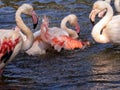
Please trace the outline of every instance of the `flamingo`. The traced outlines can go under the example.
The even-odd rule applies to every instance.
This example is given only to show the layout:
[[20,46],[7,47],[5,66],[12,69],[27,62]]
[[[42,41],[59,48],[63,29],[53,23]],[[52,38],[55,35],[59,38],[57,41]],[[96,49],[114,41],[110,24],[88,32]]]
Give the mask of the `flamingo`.
[[103,1],[96,1],[93,6],[93,9],[90,13],[89,17],[93,23],[95,20],[96,15],[102,12],[104,11],[102,10],[106,10],[106,13],[104,17],[93,27],[92,32],[91,31],[92,36],[96,42],[101,43],[107,43],[120,44],[120,36],[119,38],[120,32],[120,15],[117,15],[113,16],[113,10],[111,6],[107,2]]
[[[75,14],[72,14],[68,15],[62,19],[61,23],[60,26],[61,24],[61,29],[57,28],[58,29],[53,31],[56,31],[57,34],[58,31],[57,30],[63,30],[59,32],[63,32],[65,33],[69,36],[73,38],[78,38],[79,36],[78,35],[80,31],[80,27],[78,23],[78,19],[76,15]],[[35,36],[34,42],[31,48],[25,52],[29,55],[33,55],[31,56],[37,55],[41,55],[46,53],[46,50],[50,48],[52,46],[47,42],[46,42],[41,38],[41,34],[42,34],[40,30],[38,32],[37,30],[34,34],[34,38]],[[66,26],[67,21],[68,23],[69,21],[70,25],[75,26],[76,31],[71,29]],[[56,29],[56,28],[52,28],[55,29]]]
[[[34,10],[33,11],[33,7],[31,5],[27,4],[24,4],[20,6],[16,12],[15,19],[16,17],[16,22],[17,26],[21,29],[21,32],[13,29],[0,29],[0,74],[2,74],[4,68],[8,63],[12,61],[15,56],[22,50],[25,51],[27,50],[32,46],[34,39],[33,33],[29,30],[31,29],[27,27],[24,23],[20,15],[22,14],[22,13],[27,15],[32,16],[32,19],[35,26],[34,29],[36,26],[38,21],[38,17]],[[23,37],[21,35],[22,32],[25,36],[26,34],[26,38],[24,40]]]
[[80,49],[84,48],[85,45],[88,45],[88,42],[82,42],[69,36],[69,34],[64,30],[60,28],[56,27],[48,28],[49,22],[47,17],[45,15],[42,23],[41,26],[41,36],[42,40],[54,47],[54,49],[58,51],[59,52],[60,52],[62,48],[68,50],[72,50],[76,48],[80,48]]

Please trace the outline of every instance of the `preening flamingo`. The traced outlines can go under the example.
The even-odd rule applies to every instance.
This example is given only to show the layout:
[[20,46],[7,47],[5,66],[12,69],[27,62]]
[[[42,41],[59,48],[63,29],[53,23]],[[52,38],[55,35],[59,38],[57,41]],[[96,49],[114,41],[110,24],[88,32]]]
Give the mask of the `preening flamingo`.
[[[57,31],[59,36],[60,33],[65,33],[66,35],[71,37],[74,38],[78,38],[79,37],[78,34],[80,31],[80,27],[78,23],[78,19],[76,15],[72,14],[71,14],[69,15],[68,15],[62,19],[61,24],[61,29],[59,28],[55,28],[57,27],[51,28],[51,29],[53,33],[57,34]],[[47,49],[51,47],[50,43],[43,41],[45,40],[41,38],[41,36],[44,37],[44,33],[43,35],[40,30],[38,32],[37,30],[34,34],[34,38],[35,37],[33,45],[30,49],[26,51],[27,54],[32,55],[38,55],[45,54]],[[77,30],[73,30],[69,28],[66,26],[67,22],[71,23],[69,24],[76,27],[74,28]],[[57,30],[61,30],[59,31]]]
[[[38,17],[34,11],[32,6],[28,4],[24,4],[20,6],[16,12],[15,19],[16,17],[16,22],[17,26],[21,29],[21,32],[16,30],[10,29],[0,29],[0,71],[2,75],[3,68],[8,64],[8,63],[12,61],[15,56],[21,51],[19,50],[27,50],[32,46],[34,39],[33,33],[29,30],[31,29],[27,27],[24,23],[20,15],[22,14],[22,13],[27,15],[32,16],[33,22],[35,26],[36,26],[36,25],[38,21]],[[22,32],[26,37],[26,39],[23,39],[23,37],[21,35]]]
[[[80,36],[78,35],[80,32],[80,25],[79,25],[77,16],[75,14],[71,14],[69,15],[68,15],[62,19],[61,24],[61,29],[65,30],[69,35],[70,37],[74,38],[78,38]],[[69,24],[73,26],[74,26],[76,30],[73,30],[69,28],[66,26],[67,22],[71,23]]]
[[113,10],[111,6],[107,2],[103,1],[96,1],[93,6],[93,9],[90,14],[89,17],[93,23],[95,20],[96,15],[102,12],[104,11],[102,10],[106,10],[106,13],[104,17],[93,27],[92,32],[92,34],[91,32],[92,36],[96,42],[101,43],[109,43],[120,44],[120,36],[119,38],[120,32],[120,15],[117,15],[113,16]]
[[54,47],[54,49],[58,51],[58,52],[61,51],[62,47],[63,48],[67,50],[72,50],[76,48],[78,48],[82,49],[84,46],[85,45],[89,44],[87,43],[89,42],[82,42],[69,36],[69,35],[66,31],[62,29],[57,27],[49,28],[48,29],[49,22],[47,17],[46,19],[45,15],[42,23],[41,26],[41,36],[42,40]]

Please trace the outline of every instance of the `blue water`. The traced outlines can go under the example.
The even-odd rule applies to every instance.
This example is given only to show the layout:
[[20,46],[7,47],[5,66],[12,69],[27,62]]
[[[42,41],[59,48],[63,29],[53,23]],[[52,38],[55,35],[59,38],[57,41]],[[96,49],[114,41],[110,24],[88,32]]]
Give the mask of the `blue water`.
[[[119,47],[115,48],[113,45],[109,44],[102,44],[94,43],[94,44],[87,48],[83,50],[78,49],[71,51],[67,51],[63,50],[62,52],[58,53],[54,50],[48,51],[46,55],[38,56],[29,56],[23,52],[19,53],[13,61],[7,65],[3,74],[3,77],[0,78],[0,90],[54,90],[119,90],[120,88],[120,49]],[[0,28],[12,28],[16,25],[14,16],[17,9],[22,3],[29,3],[33,5],[35,9],[35,10],[39,16],[39,24],[36,30],[31,30],[34,32],[38,30],[39,30],[41,22],[43,15],[45,15],[49,17],[50,21],[50,26],[60,26],[60,22],[62,18],[71,13],[73,13],[77,15],[79,19],[80,28],[81,28],[80,38],[85,39],[92,41],[92,38],[90,33],[93,27],[88,18],[90,12],[92,8],[92,6],[95,0],[1,0],[0,5]],[[24,19],[26,24],[32,28],[31,21],[31,19],[23,15],[23,19]]]

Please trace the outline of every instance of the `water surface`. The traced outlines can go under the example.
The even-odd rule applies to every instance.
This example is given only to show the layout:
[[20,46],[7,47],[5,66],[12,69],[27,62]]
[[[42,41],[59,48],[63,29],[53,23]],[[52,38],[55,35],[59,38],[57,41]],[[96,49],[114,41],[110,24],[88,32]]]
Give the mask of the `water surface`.
[[[95,43],[95,44],[83,50],[78,49],[71,51],[67,51],[63,50],[62,52],[58,53],[57,52],[53,50],[49,52],[45,55],[39,56],[29,56],[26,54],[22,52],[18,54],[14,60],[9,64],[6,67],[2,78],[0,78],[0,89],[3,90],[27,90],[25,89],[31,90],[36,89],[34,90],[39,90],[43,89],[48,90],[116,90],[120,89],[120,47],[116,48],[112,45],[108,44],[99,44]],[[81,27],[81,29],[80,38],[85,39],[91,40],[91,36],[90,33],[92,29],[92,26],[90,22],[88,17],[91,10],[93,4],[95,0],[1,0],[0,5],[0,28],[11,28],[15,27],[15,20],[14,16],[17,9],[21,4],[25,3],[29,3],[33,5],[35,9],[39,16],[40,21],[38,26],[36,30],[31,30],[34,32],[38,30],[39,30],[41,22],[43,15],[45,15],[49,17],[50,21],[50,26],[60,26],[60,23],[61,19],[67,15],[72,13],[77,15],[79,19],[79,23]],[[26,24],[32,28],[31,21],[31,19],[23,15],[23,18]]]

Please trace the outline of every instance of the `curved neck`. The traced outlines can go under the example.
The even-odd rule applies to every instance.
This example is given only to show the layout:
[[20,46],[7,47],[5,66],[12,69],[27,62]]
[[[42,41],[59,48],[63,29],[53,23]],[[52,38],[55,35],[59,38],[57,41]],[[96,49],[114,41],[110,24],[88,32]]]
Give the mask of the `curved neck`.
[[31,47],[34,40],[34,38],[33,34],[30,30],[25,24],[22,19],[20,15],[22,14],[22,10],[20,8],[16,13],[16,17],[15,15],[17,25],[21,30],[22,32],[26,37],[25,41],[23,38],[23,43],[22,50],[27,50]]
[[61,28],[65,30],[69,33],[70,31],[68,27],[67,28],[66,23],[67,23],[69,19],[70,18],[66,17],[61,21]]
[[120,0],[115,0],[114,3],[115,8],[117,12],[120,12]]
[[108,36],[104,36],[107,34],[104,34],[104,30],[102,34],[100,34],[101,30],[105,29],[104,28],[109,22],[112,18],[113,14],[113,12],[112,8],[108,3],[106,10],[107,8],[107,12],[105,16],[93,27],[92,33],[91,33],[93,37],[96,41],[101,43],[105,43],[109,41],[107,37]]
[[65,17],[61,22],[61,26],[60,24],[61,29],[65,30],[72,38],[78,38],[78,33],[77,35],[76,31],[71,29],[66,26],[66,23],[69,22],[70,17],[69,19],[69,17]]

